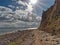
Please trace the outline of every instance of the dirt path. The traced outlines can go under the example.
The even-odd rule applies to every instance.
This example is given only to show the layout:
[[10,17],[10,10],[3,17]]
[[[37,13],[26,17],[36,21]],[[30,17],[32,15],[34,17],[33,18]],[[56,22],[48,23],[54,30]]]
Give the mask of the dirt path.
[[39,35],[37,34],[39,34],[39,30],[35,30],[34,33],[35,37],[34,35],[35,43],[35,45],[42,45],[39,39]]

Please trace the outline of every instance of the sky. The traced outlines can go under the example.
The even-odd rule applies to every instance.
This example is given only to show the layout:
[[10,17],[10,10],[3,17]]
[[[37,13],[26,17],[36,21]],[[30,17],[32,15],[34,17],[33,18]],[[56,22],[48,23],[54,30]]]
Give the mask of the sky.
[[54,0],[0,0],[0,33],[4,32],[2,33],[7,32],[14,31],[19,29],[20,31],[21,28],[24,29],[24,27],[27,28],[34,28],[39,27],[41,21],[41,17],[44,10],[45,11],[51,6],[54,4]]
[[[23,29],[22,27],[33,28],[31,27],[35,28],[39,26],[41,21],[42,12],[47,10],[48,8],[54,4],[54,0],[0,0],[0,33],[3,32],[7,32],[20,29],[22,28]],[[10,29],[11,29],[11,30],[10,31]]]
[[18,10],[16,9],[21,10],[19,9],[24,10],[31,12],[32,12],[40,16],[42,15],[43,10],[47,10],[49,7],[53,5],[55,0],[37,0],[36,4],[29,4],[30,2],[30,0],[0,0],[0,6],[8,7],[9,8],[13,10],[14,11]]

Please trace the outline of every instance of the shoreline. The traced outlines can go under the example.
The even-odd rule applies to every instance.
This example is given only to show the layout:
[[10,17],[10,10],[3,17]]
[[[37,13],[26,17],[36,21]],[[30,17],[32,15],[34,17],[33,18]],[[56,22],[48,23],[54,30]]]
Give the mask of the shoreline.
[[22,29],[18,29],[14,31],[2,33],[0,33],[0,35],[11,34],[9,33],[14,33],[18,31],[23,31],[27,30],[25,31],[30,30],[34,30],[38,29],[37,26],[36,28],[32,28]]

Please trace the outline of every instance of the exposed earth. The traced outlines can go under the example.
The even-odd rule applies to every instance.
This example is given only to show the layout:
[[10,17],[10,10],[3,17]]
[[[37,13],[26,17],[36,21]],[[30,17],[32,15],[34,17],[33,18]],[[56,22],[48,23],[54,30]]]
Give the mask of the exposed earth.
[[55,35],[50,34],[52,33],[43,32],[45,31],[36,30],[32,30],[26,31],[28,30],[24,31],[18,31],[14,33],[7,34],[3,35],[0,36],[0,45],[60,45],[60,37]]

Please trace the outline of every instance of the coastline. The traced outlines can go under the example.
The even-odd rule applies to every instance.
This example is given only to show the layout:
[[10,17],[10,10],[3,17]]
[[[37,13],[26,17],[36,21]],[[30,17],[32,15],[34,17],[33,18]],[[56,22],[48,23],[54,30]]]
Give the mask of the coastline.
[[33,28],[29,28],[25,29],[18,29],[13,31],[2,33],[0,33],[0,35],[11,34],[9,33],[14,33],[18,31],[22,31],[29,30],[37,30],[37,27]]

